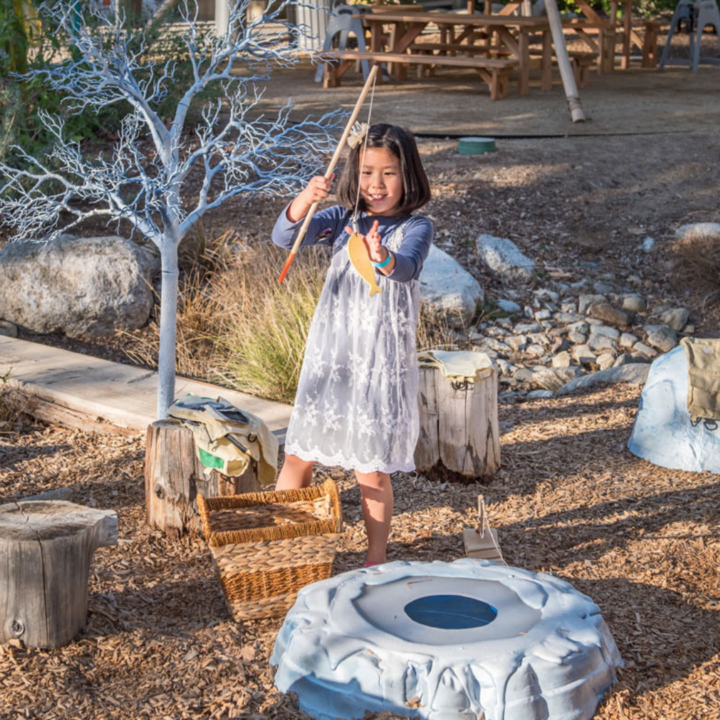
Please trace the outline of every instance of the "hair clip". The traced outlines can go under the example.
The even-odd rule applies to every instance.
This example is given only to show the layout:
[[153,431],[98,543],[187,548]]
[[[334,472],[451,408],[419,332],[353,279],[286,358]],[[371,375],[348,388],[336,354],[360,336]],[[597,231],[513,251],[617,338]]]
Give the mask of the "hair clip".
[[368,124],[356,122],[353,126],[349,134],[347,141],[348,146],[352,149],[357,148],[364,140],[368,130]]

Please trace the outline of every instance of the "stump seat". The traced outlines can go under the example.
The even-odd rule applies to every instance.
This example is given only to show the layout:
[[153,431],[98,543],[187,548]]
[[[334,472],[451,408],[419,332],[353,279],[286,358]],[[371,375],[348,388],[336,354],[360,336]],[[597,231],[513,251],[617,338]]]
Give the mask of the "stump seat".
[[95,549],[117,544],[117,514],[113,511],[90,508],[64,501],[35,500],[0,505],[0,643],[18,638],[28,647],[48,649],[65,645],[78,634],[86,622],[89,569]]

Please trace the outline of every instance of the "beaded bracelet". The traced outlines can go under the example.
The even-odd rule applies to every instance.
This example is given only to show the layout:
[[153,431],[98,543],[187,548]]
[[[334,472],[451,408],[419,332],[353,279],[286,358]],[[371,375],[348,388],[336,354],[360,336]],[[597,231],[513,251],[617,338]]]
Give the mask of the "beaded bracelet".
[[390,261],[392,258],[392,254],[389,250],[388,254],[385,260],[380,263],[372,262],[372,265],[377,268],[382,268],[388,265]]

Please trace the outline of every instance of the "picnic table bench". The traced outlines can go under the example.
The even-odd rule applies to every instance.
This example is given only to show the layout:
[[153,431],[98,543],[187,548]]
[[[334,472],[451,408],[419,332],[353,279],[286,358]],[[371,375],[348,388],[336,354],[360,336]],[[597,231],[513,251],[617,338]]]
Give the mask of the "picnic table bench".
[[489,87],[491,100],[507,97],[509,82],[509,74],[518,67],[518,61],[514,59],[460,57],[445,55],[407,54],[387,52],[327,51],[319,54],[320,59],[339,62],[327,62],[325,66],[324,87],[338,87],[345,72],[358,60],[368,60],[379,63],[383,62],[430,66],[440,65],[475,69]]

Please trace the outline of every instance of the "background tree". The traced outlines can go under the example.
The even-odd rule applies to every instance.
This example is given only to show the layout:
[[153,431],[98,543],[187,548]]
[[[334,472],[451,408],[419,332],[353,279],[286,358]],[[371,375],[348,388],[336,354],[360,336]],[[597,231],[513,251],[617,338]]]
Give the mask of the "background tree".
[[[245,21],[249,0],[242,0],[231,7],[227,29],[222,36],[201,29],[192,0],[181,0],[178,10],[182,21],[183,57],[159,58],[149,51],[144,34],[109,16],[90,9],[91,22],[65,3],[41,6],[40,12],[61,35],[69,57],[59,64],[29,71],[29,77],[42,78],[54,92],[62,94],[69,113],[81,113],[123,103],[129,108],[112,151],[86,156],[79,142],[68,139],[62,118],[45,113],[42,117],[55,142],[50,154],[40,159],[17,147],[18,165],[0,164],[0,219],[13,230],[12,239],[52,239],[89,219],[101,216],[118,226],[123,220],[160,249],[162,271],[160,327],[158,417],[162,418],[174,400],[178,274],[178,245],[203,215],[238,196],[290,195],[319,170],[322,155],[335,145],[331,133],[341,120],[340,112],[292,123],[289,103],[272,118],[258,114],[263,84],[269,82],[271,69],[295,64],[298,28],[280,18],[289,2],[281,2],[252,22]],[[170,117],[163,117],[158,110],[172,91],[178,98]],[[199,121],[191,128],[187,117],[192,106],[200,104]]]

